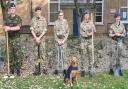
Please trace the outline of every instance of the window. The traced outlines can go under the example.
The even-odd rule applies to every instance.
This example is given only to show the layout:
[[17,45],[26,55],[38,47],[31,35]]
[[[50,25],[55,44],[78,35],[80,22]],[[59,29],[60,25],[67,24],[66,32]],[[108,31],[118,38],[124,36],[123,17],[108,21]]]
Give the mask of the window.
[[95,12],[96,19],[95,17],[96,24],[103,24],[103,4],[104,0],[96,0],[95,4],[96,2],[96,14]]
[[58,18],[58,12],[60,8],[59,1],[60,0],[49,0],[48,3],[48,21],[49,25],[54,25],[55,20]]
[[128,23],[128,7],[123,7],[120,9],[121,17],[121,21],[125,23]]

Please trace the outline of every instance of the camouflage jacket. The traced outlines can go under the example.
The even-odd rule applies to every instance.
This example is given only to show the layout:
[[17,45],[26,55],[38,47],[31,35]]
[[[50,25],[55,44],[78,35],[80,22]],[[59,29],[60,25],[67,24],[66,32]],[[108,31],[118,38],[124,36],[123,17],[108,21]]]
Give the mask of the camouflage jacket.
[[117,33],[124,34],[125,36],[125,29],[123,24],[121,22],[120,25],[118,25],[115,23],[114,23],[110,26],[109,35]]
[[37,17],[35,16],[32,18],[31,25],[30,29],[34,31],[36,34],[37,35],[41,35],[41,34],[46,32],[47,30],[47,24],[46,20],[43,16],[41,17]]
[[[126,35],[124,34],[126,33],[124,25],[121,23],[118,25],[115,23],[114,23],[110,26],[109,35],[110,36],[112,34],[118,33]],[[122,39],[122,37],[114,37],[113,39],[118,42],[120,42]]]
[[69,33],[69,28],[68,23],[66,19],[62,20],[64,21],[58,20],[56,20],[55,23],[54,28],[54,32],[55,40],[60,39],[64,39],[66,41],[68,37]]
[[89,21],[88,23],[84,21],[83,21],[80,26],[80,33],[81,37],[88,37],[88,35],[87,34],[91,32],[92,32],[93,29],[93,32],[96,32],[95,26],[94,26],[93,22]]
[[[13,18],[11,15],[7,15],[6,19],[5,20],[4,25],[12,27],[15,26],[19,26],[17,25],[21,26],[22,22],[22,19],[17,15],[16,14]],[[7,32],[9,33],[9,37],[12,37],[19,36],[19,31],[13,31],[11,32]]]

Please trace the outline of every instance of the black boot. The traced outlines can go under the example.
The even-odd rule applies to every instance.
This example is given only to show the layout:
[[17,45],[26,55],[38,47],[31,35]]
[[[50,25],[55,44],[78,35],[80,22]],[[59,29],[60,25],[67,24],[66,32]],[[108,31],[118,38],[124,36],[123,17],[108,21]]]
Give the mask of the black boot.
[[54,72],[55,75],[58,75],[59,73],[58,69],[57,71],[56,69]]
[[48,69],[45,67],[43,67],[43,72],[46,76],[48,73]]
[[15,70],[17,71],[17,76],[21,76],[20,69]]
[[81,71],[81,77],[84,77],[85,75],[85,71]]
[[110,69],[109,74],[111,75],[115,74],[114,73],[113,69]]
[[40,68],[40,64],[36,65],[35,66],[35,70],[33,74],[34,75],[40,75],[41,73]]
[[123,76],[122,70],[120,68],[119,73],[120,74],[118,75]]
[[14,74],[14,68],[12,67],[10,67],[10,74]]
[[67,73],[67,70],[65,68],[63,71],[63,75],[64,77]]
[[38,75],[42,74],[41,73],[41,64],[39,62],[38,67]]

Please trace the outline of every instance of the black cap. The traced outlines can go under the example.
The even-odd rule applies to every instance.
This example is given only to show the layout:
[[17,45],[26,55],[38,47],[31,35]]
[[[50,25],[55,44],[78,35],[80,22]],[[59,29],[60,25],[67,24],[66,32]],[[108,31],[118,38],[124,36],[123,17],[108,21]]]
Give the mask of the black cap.
[[121,13],[115,13],[114,18],[116,18],[122,15],[119,14]]
[[13,3],[11,3],[9,7],[9,8],[14,7],[15,7],[17,6]]
[[41,6],[37,6],[35,9],[35,13],[37,10],[42,10]]

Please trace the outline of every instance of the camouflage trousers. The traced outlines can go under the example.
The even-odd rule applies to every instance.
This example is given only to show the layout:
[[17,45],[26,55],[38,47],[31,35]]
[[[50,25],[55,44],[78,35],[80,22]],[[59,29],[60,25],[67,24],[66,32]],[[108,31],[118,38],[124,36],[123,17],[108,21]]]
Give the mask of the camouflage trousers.
[[41,64],[41,66],[43,66],[47,67],[47,64],[48,60],[46,60],[46,56],[45,47],[45,39],[46,38],[42,39],[41,43],[39,44],[36,43],[34,39],[33,38],[34,43],[33,41],[33,47],[34,55],[33,53],[34,57],[34,61],[36,65],[39,61]]
[[[91,43],[92,39],[89,39],[81,38],[81,62],[79,63],[81,63],[80,67],[81,65],[81,70],[85,70],[85,67],[89,67],[88,68],[92,66],[93,66],[92,52],[92,41]],[[95,60],[95,62],[96,62],[96,61]],[[88,62],[88,63],[87,64],[87,62]]]
[[10,72],[13,74],[16,70],[16,72],[20,72],[20,71],[22,64],[23,52],[20,45],[20,37],[19,36],[17,37],[9,37],[9,46],[10,60]]
[[110,69],[111,69],[117,64],[121,66],[122,66],[120,58],[123,56],[125,56],[125,52],[124,47],[122,42],[120,43],[114,43],[116,44],[111,46],[114,47],[112,49],[110,57],[111,57],[110,60]]
[[57,44],[55,44],[56,48],[56,70],[62,70],[66,68],[67,67],[66,64],[66,48],[67,44],[65,42],[65,44],[60,46]]

